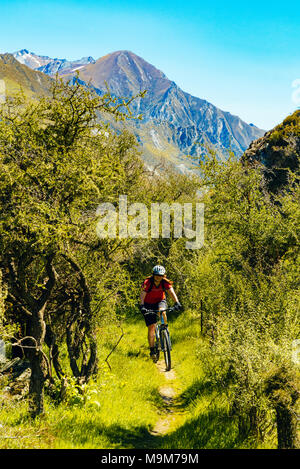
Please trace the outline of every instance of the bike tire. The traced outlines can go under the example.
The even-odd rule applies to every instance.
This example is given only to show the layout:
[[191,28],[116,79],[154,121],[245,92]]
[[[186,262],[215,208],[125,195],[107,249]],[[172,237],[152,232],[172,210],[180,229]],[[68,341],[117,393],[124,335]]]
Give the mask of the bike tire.
[[171,368],[171,360],[170,345],[167,331],[163,329],[162,334],[162,339],[164,356],[166,368],[166,371],[169,371]]

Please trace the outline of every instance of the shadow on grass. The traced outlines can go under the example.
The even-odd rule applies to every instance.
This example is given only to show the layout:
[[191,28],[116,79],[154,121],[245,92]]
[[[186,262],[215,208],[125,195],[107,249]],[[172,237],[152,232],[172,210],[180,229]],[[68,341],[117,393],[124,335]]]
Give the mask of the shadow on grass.
[[178,398],[179,403],[183,407],[187,407],[192,403],[199,397],[207,396],[208,395],[212,393],[216,388],[212,385],[210,381],[206,381],[202,379],[200,379],[193,382]]
[[117,425],[113,425],[106,428],[105,431],[105,435],[110,441],[113,444],[114,448],[125,449],[154,449],[161,448],[161,444],[162,436],[154,436],[149,433],[149,429],[144,426],[127,429],[123,427]]
[[236,448],[239,443],[238,438],[238,434],[236,426],[232,419],[228,416],[226,412],[220,412],[220,410],[212,410],[206,412],[198,417],[190,419],[184,423],[184,424],[171,434],[165,436],[161,442],[161,448],[167,449],[171,449],[175,448],[180,449],[227,449]]
[[[115,448],[158,449],[227,449],[238,448],[243,445],[243,440],[239,437],[236,421],[230,417],[225,409],[215,408],[206,408],[201,415],[189,418],[179,427],[174,431],[165,435],[152,435],[146,426],[127,428],[117,425],[113,425],[102,430],[105,436]],[[170,408],[175,414],[185,410],[187,406],[197,399],[197,397],[211,394],[212,386],[210,382],[197,381],[184,392],[179,398],[175,399]],[[158,392],[153,395],[153,403],[162,410],[165,406],[161,396]]]
[[144,426],[139,426],[127,428],[117,424],[110,425],[106,425],[89,422],[80,422],[80,428],[74,422],[70,422],[67,429],[64,434],[65,447],[69,447],[68,440],[73,446],[75,442],[77,448],[86,447],[93,449],[97,448],[100,449],[106,448],[115,449],[153,449],[161,447],[160,438],[162,437],[150,435],[148,427]]
[[117,425],[113,425],[105,428],[101,428],[102,435],[110,441],[112,448],[125,449],[201,449],[208,448],[225,449],[238,448],[241,442],[238,437],[238,432],[235,424],[231,418],[225,413],[213,410],[207,412],[196,418],[187,421],[175,431],[166,435],[153,435],[149,433],[149,429],[144,426],[131,428],[127,428]]

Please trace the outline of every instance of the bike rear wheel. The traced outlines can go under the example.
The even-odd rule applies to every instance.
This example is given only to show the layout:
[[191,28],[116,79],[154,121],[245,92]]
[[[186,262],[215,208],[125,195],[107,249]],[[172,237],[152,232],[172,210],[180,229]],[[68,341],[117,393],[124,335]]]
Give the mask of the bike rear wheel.
[[170,346],[168,334],[167,329],[166,331],[165,329],[161,331],[162,337],[162,341],[164,356],[166,368],[166,371],[169,371],[171,368],[171,359]]

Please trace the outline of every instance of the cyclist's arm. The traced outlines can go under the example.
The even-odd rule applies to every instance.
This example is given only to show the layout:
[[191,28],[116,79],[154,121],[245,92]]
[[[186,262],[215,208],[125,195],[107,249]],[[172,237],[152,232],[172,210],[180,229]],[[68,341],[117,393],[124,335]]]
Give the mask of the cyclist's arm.
[[171,296],[171,297],[174,301],[175,303],[179,302],[176,294],[172,286],[171,288],[167,290],[168,295]]

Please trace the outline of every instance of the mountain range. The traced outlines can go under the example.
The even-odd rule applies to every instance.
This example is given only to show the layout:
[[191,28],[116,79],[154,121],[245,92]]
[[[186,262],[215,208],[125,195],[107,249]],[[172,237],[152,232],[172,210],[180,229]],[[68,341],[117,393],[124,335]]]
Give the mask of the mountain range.
[[[248,124],[238,117],[220,109],[204,99],[192,96],[179,88],[174,81],[169,80],[163,72],[132,52],[124,50],[117,51],[95,60],[91,56],[73,61],[42,56],[29,52],[26,48],[12,54],[0,55],[0,78],[6,80],[6,76],[1,71],[1,61],[10,62],[10,66],[18,72],[18,81],[19,85],[25,86],[20,73],[27,76],[26,85],[30,92],[35,92],[35,84],[42,81],[41,86],[46,93],[49,88],[49,84],[53,77],[57,73],[67,80],[73,80],[78,74],[82,83],[92,87],[100,94],[105,93],[107,84],[112,95],[130,97],[147,89],[146,97],[133,100],[132,107],[134,114],[142,114],[142,120],[132,120],[125,124],[135,134],[142,148],[144,158],[149,163],[153,163],[162,157],[167,159],[183,169],[188,166],[186,155],[201,156],[204,144],[213,147],[222,158],[227,156],[230,148],[240,157],[249,146],[251,142],[263,136],[265,132],[252,124]],[[32,87],[28,82],[31,71]],[[124,124],[113,124],[117,129]]]
[[27,49],[23,49],[12,54],[21,64],[25,65],[34,70],[43,72],[48,75],[53,76],[57,73],[61,74],[73,72],[81,67],[90,63],[95,63],[94,57],[84,57],[80,59],[73,61],[69,61],[66,59],[51,58],[47,56],[41,56],[28,51]]

